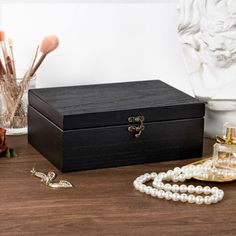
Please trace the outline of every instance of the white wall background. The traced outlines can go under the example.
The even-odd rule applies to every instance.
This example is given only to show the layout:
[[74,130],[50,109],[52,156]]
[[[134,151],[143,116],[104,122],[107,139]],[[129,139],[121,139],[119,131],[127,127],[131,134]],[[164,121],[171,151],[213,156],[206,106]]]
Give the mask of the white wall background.
[[85,1],[81,0],[67,1],[54,0],[48,1],[0,1],[1,13],[0,11],[1,28],[14,40],[16,64],[18,68],[26,68],[30,62],[37,45],[46,34],[57,34],[60,39],[60,45],[58,49],[47,57],[38,74],[37,87],[56,86],[124,81],[160,79],[186,92],[191,94],[190,86],[182,57],[181,50],[176,29],[178,23],[177,0],[168,0],[164,1],[156,0],[149,1],[141,0],[110,0],[103,1],[95,0]]

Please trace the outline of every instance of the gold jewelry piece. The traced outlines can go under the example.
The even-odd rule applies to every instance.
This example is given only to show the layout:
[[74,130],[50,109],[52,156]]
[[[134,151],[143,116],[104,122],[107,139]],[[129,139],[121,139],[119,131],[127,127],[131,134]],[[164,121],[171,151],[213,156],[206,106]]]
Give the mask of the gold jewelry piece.
[[70,188],[74,186],[69,182],[65,180],[61,180],[58,182],[53,182],[53,181],[56,177],[56,176],[55,172],[48,172],[46,175],[45,173],[36,171],[34,166],[30,172],[36,177],[41,179],[41,182],[45,184],[45,185],[55,189],[62,188]]

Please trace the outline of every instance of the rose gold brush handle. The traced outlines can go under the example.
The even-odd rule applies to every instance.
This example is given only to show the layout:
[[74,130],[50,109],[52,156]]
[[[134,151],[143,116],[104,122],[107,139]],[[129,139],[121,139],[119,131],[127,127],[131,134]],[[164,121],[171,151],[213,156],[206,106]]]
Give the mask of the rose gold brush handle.
[[5,42],[5,33],[4,31],[0,31],[0,44],[3,55],[4,61],[5,63],[6,73],[8,77],[10,75],[8,66],[7,65],[7,55],[8,57],[7,53],[7,50]]
[[0,77],[2,78],[4,74],[5,76],[6,72],[6,71],[0,58]]
[[39,67],[42,63],[44,59],[45,59],[47,54],[43,54],[39,59],[37,63],[32,70],[32,71],[30,75],[32,77],[36,72]]
[[11,58],[8,56],[6,58],[6,65],[10,74],[13,75],[14,75],[14,71],[13,70]]
[[14,75],[13,67],[12,66],[12,62],[10,56],[8,56],[6,51],[3,45],[3,43],[1,43],[2,51],[3,51],[3,55],[5,62],[6,72],[9,78],[11,75]]
[[13,42],[11,38],[8,39],[8,44],[10,49],[10,53],[11,65],[13,72],[14,78],[16,81],[16,73],[15,62],[13,48]]
[[6,69],[6,73],[9,74],[9,72],[7,64],[7,55],[2,42],[0,42],[1,47],[2,51],[5,64]]

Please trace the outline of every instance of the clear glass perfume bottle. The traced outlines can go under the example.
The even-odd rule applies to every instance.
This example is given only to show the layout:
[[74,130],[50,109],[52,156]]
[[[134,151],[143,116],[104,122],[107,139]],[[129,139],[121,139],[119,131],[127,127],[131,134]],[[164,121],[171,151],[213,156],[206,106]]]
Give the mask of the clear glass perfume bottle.
[[230,123],[226,123],[224,126],[224,135],[223,137],[217,136],[216,139],[216,144],[214,145],[213,158],[213,165],[218,168],[231,169],[235,169],[236,171],[236,124]]

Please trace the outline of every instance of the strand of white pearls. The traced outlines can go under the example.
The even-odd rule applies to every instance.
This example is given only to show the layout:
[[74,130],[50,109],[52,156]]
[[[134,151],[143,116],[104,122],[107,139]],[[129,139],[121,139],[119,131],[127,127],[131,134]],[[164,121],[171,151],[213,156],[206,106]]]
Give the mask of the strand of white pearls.
[[[210,176],[209,175],[213,176],[212,175],[223,177],[226,178],[236,178],[236,173],[235,169],[227,169],[217,168],[215,167],[216,165],[215,161],[211,159],[209,159],[202,164],[196,165],[190,165],[182,167],[183,170],[193,177],[199,177],[205,179],[206,179]],[[219,164],[218,160],[217,163]]]
[[234,158],[226,158],[222,159],[219,159],[216,161],[220,164],[232,165],[236,165],[236,159]]
[[[185,166],[181,168],[177,167],[173,170],[169,170],[166,172],[156,173],[154,172],[150,174],[147,173],[136,178],[133,184],[136,190],[137,190],[148,195],[162,199],[185,202],[199,204],[205,204],[210,205],[208,204],[216,203],[222,200],[224,196],[224,192],[217,187],[213,187],[205,186],[206,187],[189,185],[189,186],[183,184],[181,185],[174,184],[172,185],[168,183],[163,183],[163,181],[183,182],[187,179],[191,179],[193,175],[198,175],[205,174],[205,168],[208,166]],[[153,180],[153,187],[145,185],[145,183],[150,181]],[[208,195],[203,197],[201,194]],[[193,193],[197,194],[198,196],[193,195]]]

